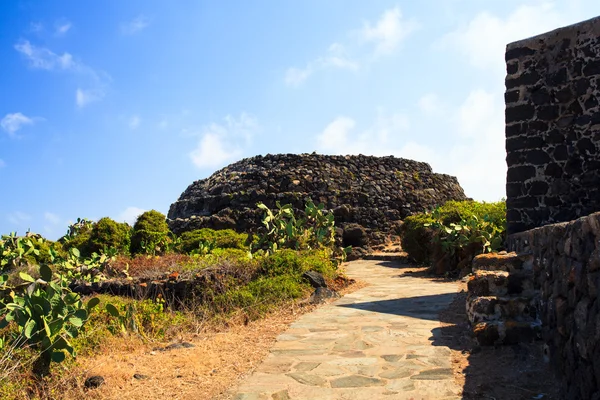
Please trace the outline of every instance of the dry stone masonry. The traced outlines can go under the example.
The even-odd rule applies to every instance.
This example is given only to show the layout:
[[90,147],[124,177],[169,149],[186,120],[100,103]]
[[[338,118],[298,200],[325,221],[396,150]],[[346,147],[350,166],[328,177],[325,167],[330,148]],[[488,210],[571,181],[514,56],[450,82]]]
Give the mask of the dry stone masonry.
[[508,169],[506,189],[507,193],[507,217],[509,233],[519,232],[550,223],[568,221],[600,210],[600,17],[538,36],[509,44],[506,51],[506,144]]
[[540,289],[538,307],[542,322],[542,334],[549,351],[550,365],[555,368],[564,381],[565,399],[600,399],[600,212],[573,221],[548,225],[509,236],[509,247],[521,254],[532,267],[535,287]]
[[[516,252],[515,259],[521,260],[528,284],[533,281],[534,301],[529,309],[542,323],[541,331],[550,361],[563,383],[563,399],[600,399],[600,212],[600,169],[600,17],[508,45],[506,53],[507,72],[505,97],[506,103],[507,197],[508,249]],[[499,275],[486,283],[483,276],[472,284],[471,290],[501,292],[505,284]]]
[[168,216],[169,227],[176,233],[205,227],[218,229],[231,228],[240,231],[253,231],[260,226],[262,214],[256,209],[256,202],[262,202],[273,209],[277,200],[282,204],[292,204],[297,210],[303,210],[306,199],[310,197],[316,203],[324,203],[326,208],[334,210],[337,225],[346,228],[343,235],[350,245],[361,246],[382,243],[388,234],[395,234],[401,220],[411,214],[431,209],[449,200],[462,200],[467,198],[455,177],[434,173],[427,163],[392,157],[352,156],[329,156],[314,154],[286,154],[258,156],[241,160],[216,172],[208,178],[196,181],[187,188],[176,202],[172,204]]

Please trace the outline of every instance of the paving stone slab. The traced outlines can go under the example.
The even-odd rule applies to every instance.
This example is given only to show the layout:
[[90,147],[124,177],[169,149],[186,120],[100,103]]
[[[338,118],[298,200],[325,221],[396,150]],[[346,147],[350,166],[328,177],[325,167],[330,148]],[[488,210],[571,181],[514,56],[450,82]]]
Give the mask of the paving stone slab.
[[457,284],[449,282],[434,282],[422,278],[401,274],[402,263],[396,263],[362,260],[347,263],[347,276],[367,282],[367,286],[301,317],[284,333],[279,336],[269,355],[255,373],[242,382],[231,394],[235,400],[315,400],[372,400],[380,398],[391,399],[460,399],[462,388],[456,384],[451,367],[451,351],[447,348],[432,345],[439,324],[438,313],[449,306],[457,292]]

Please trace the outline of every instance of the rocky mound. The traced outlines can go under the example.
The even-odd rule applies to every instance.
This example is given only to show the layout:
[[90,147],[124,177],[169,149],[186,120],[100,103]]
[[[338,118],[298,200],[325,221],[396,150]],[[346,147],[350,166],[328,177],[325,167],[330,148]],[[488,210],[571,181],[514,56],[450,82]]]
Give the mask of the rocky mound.
[[466,197],[456,178],[448,175],[433,173],[431,167],[426,163],[393,157],[353,156],[329,156],[314,154],[285,154],[258,156],[241,160],[216,172],[208,178],[196,181],[187,188],[176,202],[171,205],[168,215],[168,222],[171,230],[176,233],[207,227],[215,229],[231,228],[240,231],[255,231],[261,224],[262,213],[257,210],[256,203],[260,201],[273,208],[277,200],[284,204],[291,204],[299,210],[303,210],[305,201],[309,196],[316,204],[324,203],[326,208],[334,210],[337,225],[346,229],[345,242],[354,246],[383,243],[388,235],[395,235],[402,219],[411,214],[428,210],[449,200],[464,200]]

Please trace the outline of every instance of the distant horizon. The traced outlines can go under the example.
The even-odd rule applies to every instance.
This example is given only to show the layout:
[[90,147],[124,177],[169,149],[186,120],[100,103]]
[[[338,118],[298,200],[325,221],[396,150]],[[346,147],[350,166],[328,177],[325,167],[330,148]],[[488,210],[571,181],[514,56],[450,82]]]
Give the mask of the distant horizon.
[[591,1],[513,0],[502,1],[450,0],[442,3],[432,0],[403,4],[389,0],[374,3],[358,0],[304,1],[300,5],[266,2],[230,4],[183,0],[166,3],[153,0],[111,1],[87,4],[60,1],[20,0],[3,4],[0,16],[0,57],[3,61],[0,102],[0,184],[5,195],[0,206],[0,233],[24,233],[29,229],[51,239],[62,236],[70,222],[82,217],[96,220],[104,216],[131,223],[138,214],[152,208],[167,215],[169,207],[189,185],[234,162],[257,155],[317,152],[324,155],[394,156],[428,163],[434,172],[456,176],[466,195],[476,200],[495,201],[505,197],[504,103],[505,45],[600,15],[600,3]]

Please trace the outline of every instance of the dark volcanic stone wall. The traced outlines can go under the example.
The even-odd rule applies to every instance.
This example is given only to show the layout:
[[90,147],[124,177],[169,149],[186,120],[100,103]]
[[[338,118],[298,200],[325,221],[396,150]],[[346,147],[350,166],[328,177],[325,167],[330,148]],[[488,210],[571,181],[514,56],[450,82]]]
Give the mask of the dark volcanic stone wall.
[[506,51],[506,64],[507,70],[505,99],[506,103],[507,197],[507,220],[509,233],[519,232],[554,222],[568,221],[600,210],[600,17],[528,39],[509,44]]
[[574,221],[548,225],[524,232],[511,235],[508,240],[508,247],[512,250],[527,256],[533,265],[535,284],[540,293],[539,312],[542,320],[543,338],[549,348],[550,364],[562,378],[564,391],[562,399],[600,399],[600,213],[595,213],[587,217],[580,218]]
[[433,173],[429,164],[395,157],[347,156],[327,156],[314,154],[290,154],[259,156],[242,160],[217,171],[207,179],[199,180],[190,185],[170,208],[168,215],[169,227],[176,233],[206,227],[218,229],[231,228],[241,231],[255,230],[261,223],[262,214],[256,208],[256,202],[262,202],[273,208],[277,199],[283,204],[291,204],[299,210],[304,210],[305,199],[309,197],[317,204],[324,203],[326,208],[334,210],[337,224],[358,223],[372,232],[371,237],[372,243],[381,243],[386,233],[394,234],[400,220],[409,215],[430,209],[449,200],[462,200],[466,198],[455,177]]

